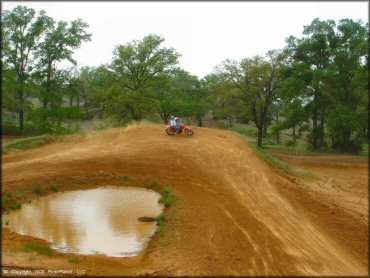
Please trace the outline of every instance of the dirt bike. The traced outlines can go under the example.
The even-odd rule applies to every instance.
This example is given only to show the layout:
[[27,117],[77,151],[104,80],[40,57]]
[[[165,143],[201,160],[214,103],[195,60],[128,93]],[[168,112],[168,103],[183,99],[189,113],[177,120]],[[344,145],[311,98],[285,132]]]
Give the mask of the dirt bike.
[[193,131],[191,130],[189,126],[185,126],[182,122],[180,125],[180,127],[177,131],[177,133],[176,131],[174,127],[168,126],[166,129],[166,133],[169,135],[174,135],[176,133],[182,134],[180,133],[184,132],[187,135],[193,135]]

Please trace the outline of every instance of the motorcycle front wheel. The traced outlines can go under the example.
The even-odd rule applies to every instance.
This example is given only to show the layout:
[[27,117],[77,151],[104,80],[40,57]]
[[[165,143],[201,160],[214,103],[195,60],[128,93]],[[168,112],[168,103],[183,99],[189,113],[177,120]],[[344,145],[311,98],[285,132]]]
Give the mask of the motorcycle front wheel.
[[189,129],[185,129],[186,136],[187,135],[193,135],[193,131]]

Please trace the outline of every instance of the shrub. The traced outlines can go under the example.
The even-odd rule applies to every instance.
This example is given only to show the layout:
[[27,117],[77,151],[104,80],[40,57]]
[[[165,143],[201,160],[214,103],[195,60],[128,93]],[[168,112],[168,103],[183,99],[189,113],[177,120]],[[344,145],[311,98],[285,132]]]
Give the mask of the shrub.
[[56,191],[58,190],[59,186],[59,184],[55,182],[54,182],[50,184],[48,188],[51,190]]
[[159,226],[163,226],[166,221],[167,221],[168,217],[166,213],[163,213],[157,217],[156,220]]
[[10,208],[14,211],[15,211],[21,208],[22,206],[22,204],[18,203],[14,203],[13,206],[12,204]]
[[24,243],[22,250],[23,252],[36,251],[39,253],[44,254],[50,257],[51,256],[53,255],[53,250],[50,248],[46,246],[34,244],[32,243],[26,243],[25,245]]
[[168,197],[170,195],[170,191],[168,187],[164,187],[162,190],[162,194],[164,197]]
[[169,189],[170,188],[164,187],[162,190],[162,195],[160,199],[159,198],[158,203],[163,203],[165,207],[167,207],[171,206],[174,200],[174,199]]
[[131,181],[130,180],[130,177],[128,176],[123,176],[123,177],[119,179],[118,186],[123,185],[127,182]]
[[7,209],[9,204],[9,200],[3,198],[1,202],[1,206],[3,210]]
[[173,197],[172,196],[168,196],[164,201],[163,204],[164,202],[165,207],[168,207],[172,205],[173,201]]
[[152,188],[156,188],[160,185],[159,184],[156,180],[152,180],[150,184],[150,187]]
[[40,186],[38,185],[36,185],[33,189],[33,193],[37,195],[42,195],[42,190]]

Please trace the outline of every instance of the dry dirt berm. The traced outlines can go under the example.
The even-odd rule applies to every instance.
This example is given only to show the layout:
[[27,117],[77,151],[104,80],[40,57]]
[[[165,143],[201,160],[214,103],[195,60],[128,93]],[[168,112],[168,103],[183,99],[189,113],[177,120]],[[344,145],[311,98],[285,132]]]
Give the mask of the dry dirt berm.
[[[168,186],[173,194],[179,198],[177,205],[171,208],[172,213],[160,238],[151,243],[149,252],[135,258],[123,259],[100,256],[78,256],[79,264],[68,264],[68,255],[57,254],[50,258],[28,260],[28,254],[9,252],[29,241],[44,244],[39,240],[13,234],[3,227],[3,266],[12,267],[86,269],[87,275],[288,275],[368,275],[368,253],[357,253],[354,246],[345,245],[327,229],[321,219],[338,217],[327,212],[316,205],[308,206],[313,200],[309,191],[298,182],[294,183],[282,177],[259,158],[243,139],[232,133],[214,129],[194,128],[194,136],[168,136],[163,125],[139,125],[92,133],[85,136],[69,136],[45,146],[25,151],[11,152],[3,157],[3,192],[30,192],[35,183],[58,182],[60,191],[96,187],[112,183],[125,175],[131,176],[130,185],[140,186],[147,180],[154,179]],[[367,224],[359,221],[352,232],[353,240],[359,240],[367,246]],[[360,234],[355,232],[363,226],[366,232]],[[104,177],[99,177],[100,172],[107,173]],[[294,194],[301,197],[295,199]]]

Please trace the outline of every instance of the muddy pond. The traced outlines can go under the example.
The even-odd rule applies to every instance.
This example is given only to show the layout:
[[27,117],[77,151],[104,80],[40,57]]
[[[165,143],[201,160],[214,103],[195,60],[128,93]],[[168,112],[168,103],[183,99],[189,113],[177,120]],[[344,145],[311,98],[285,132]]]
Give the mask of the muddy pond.
[[161,214],[163,208],[158,202],[160,194],[150,190],[139,188],[104,187],[95,189],[63,192],[57,193],[35,200],[30,204],[24,204],[21,209],[3,216],[3,225],[7,227],[12,231],[24,235],[28,235],[42,239],[51,243],[51,247],[59,252],[74,253],[86,255],[95,254],[102,254],[115,257],[128,257],[138,255],[145,247],[150,238],[155,232],[157,222],[142,222],[137,219],[142,216],[155,217]]

